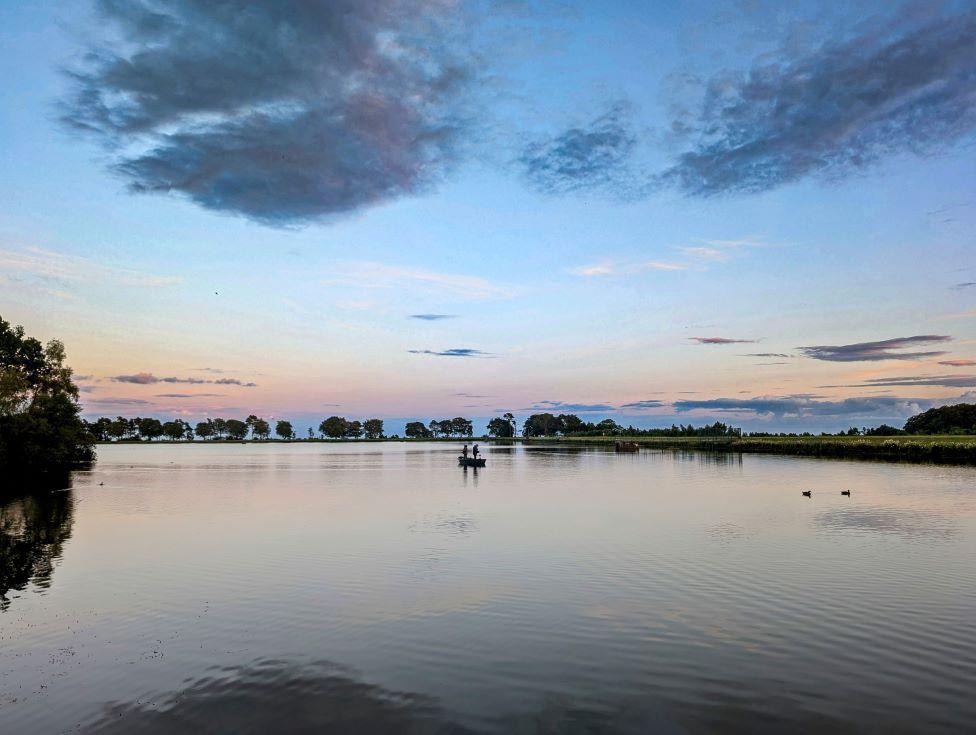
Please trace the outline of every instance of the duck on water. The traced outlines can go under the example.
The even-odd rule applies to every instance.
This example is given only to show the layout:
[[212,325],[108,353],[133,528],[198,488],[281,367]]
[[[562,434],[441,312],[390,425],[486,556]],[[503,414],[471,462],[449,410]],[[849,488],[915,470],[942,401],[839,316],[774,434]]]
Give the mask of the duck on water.
[[460,466],[469,467],[484,467],[486,464],[486,459],[479,457],[479,447],[476,442],[471,449],[471,457],[468,456],[468,444],[463,445],[462,455],[458,457],[458,462]]

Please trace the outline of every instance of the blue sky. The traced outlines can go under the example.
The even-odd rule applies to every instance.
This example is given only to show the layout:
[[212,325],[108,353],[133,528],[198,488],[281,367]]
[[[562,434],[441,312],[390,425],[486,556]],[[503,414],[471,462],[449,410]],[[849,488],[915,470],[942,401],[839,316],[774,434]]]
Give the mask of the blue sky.
[[[5,172],[0,185],[0,314],[38,336],[64,339],[90,415],[279,416],[310,424],[331,413],[398,419],[573,409],[642,426],[721,419],[752,429],[825,429],[898,421],[928,406],[966,399],[976,382],[976,270],[972,256],[975,217],[976,13],[972,4],[712,3],[545,3],[465,4],[430,0],[323,3],[201,3],[185,0],[106,2],[6,4],[0,8],[0,120]],[[862,346],[891,339],[891,349]]]

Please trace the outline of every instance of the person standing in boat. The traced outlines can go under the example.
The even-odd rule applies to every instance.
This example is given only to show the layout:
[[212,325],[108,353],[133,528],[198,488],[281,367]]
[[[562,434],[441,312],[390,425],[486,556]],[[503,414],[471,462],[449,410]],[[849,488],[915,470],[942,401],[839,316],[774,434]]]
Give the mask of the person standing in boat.
[[466,460],[468,456],[468,445],[465,443],[462,450],[462,455]]
[[479,451],[479,447],[477,443],[476,442],[473,446],[472,453],[474,459],[476,460],[478,459]]

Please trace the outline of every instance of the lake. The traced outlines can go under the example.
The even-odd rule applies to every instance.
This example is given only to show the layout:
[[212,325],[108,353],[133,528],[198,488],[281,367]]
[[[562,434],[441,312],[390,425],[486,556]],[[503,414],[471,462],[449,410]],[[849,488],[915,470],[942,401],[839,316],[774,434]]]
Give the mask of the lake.
[[976,721],[976,468],[657,451],[626,455],[594,447],[484,446],[486,469],[457,468],[458,447],[447,444],[258,444],[102,445],[95,468],[75,474],[71,490],[4,501],[0,508],[0,725],[1,733],[332,732],[436,733],[765,732],[961,732]]

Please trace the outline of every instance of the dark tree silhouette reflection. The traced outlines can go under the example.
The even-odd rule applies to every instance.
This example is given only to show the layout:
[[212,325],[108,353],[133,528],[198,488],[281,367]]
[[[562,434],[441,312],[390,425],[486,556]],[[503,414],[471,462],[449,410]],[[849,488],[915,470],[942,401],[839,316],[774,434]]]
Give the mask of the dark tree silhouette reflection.
[[4,501],[0,506],[0,611],[5,611],[10,605],[8,594],[11,590],[20,591],[32,584],[40,588],[49,588],[56,561],[61,557],[64,543],[70,537],[73,521],[74,499],[71,490],[29,495]]

